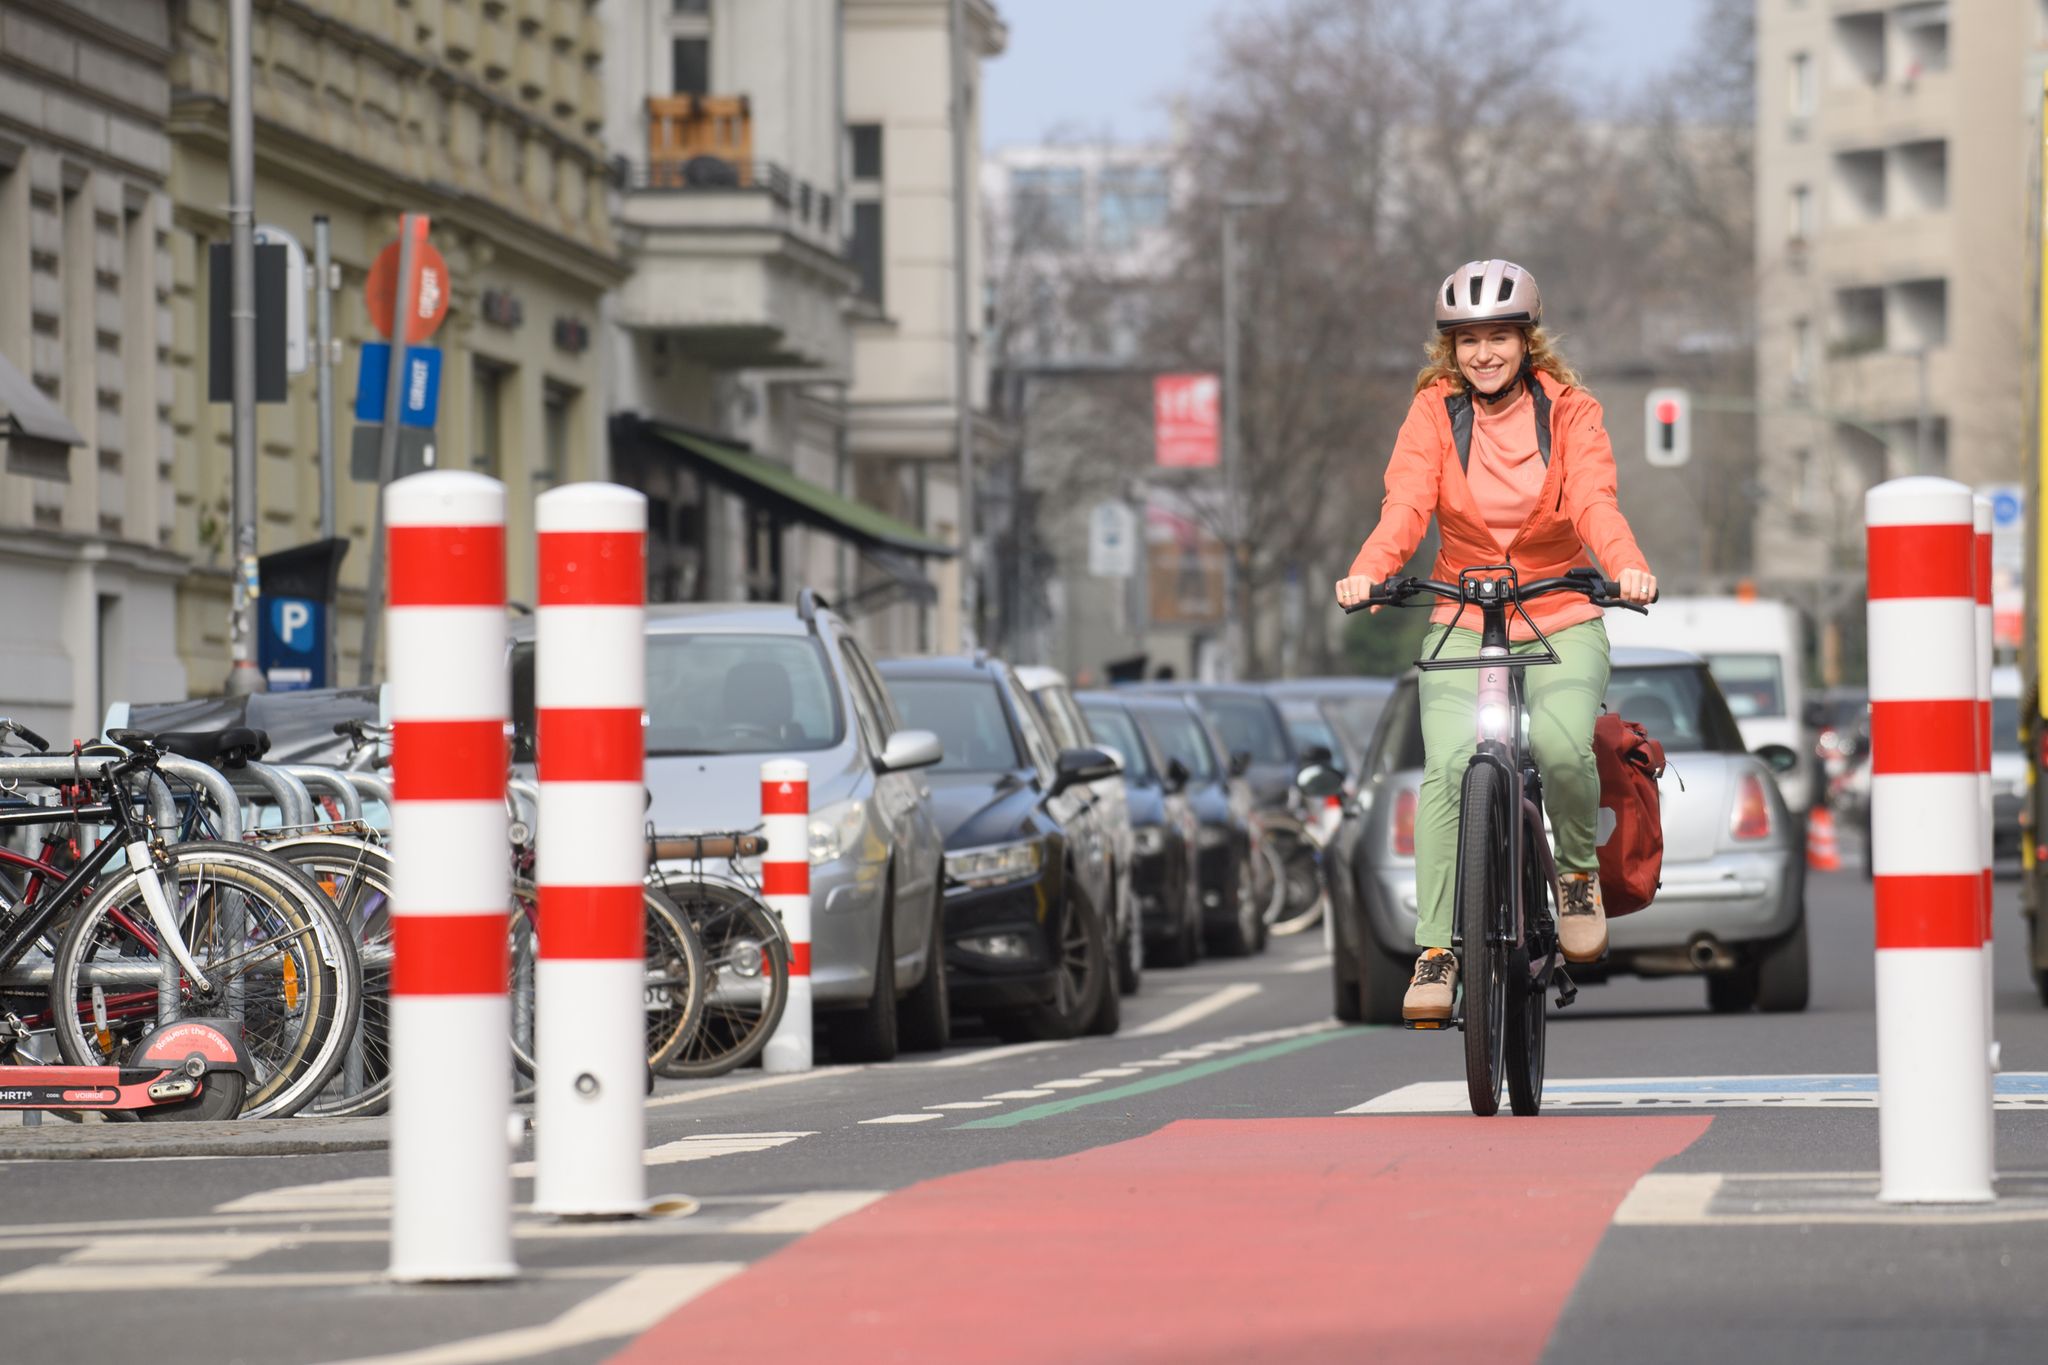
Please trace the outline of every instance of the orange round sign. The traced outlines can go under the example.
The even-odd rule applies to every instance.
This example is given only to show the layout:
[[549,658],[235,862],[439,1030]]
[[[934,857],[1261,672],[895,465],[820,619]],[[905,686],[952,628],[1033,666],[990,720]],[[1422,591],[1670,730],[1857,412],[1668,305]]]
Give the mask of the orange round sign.
[[[411,309],[405,336],[408,344],[420,343],[432,336],[445,318],[450,294],[448,270],[441,254],[431,243],[423,240],[416,245]],[[399,268],[400,242],[394,240],[381,251],[372,266],[366,285],[366,301],[371,322],[379,334],[390,339],[393,331],[393,316],[396,308],[395,289]]]

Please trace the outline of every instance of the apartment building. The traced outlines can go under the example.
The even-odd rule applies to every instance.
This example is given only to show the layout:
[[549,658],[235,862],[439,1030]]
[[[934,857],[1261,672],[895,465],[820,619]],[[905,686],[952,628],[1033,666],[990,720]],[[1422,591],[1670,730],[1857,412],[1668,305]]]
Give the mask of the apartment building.
[[2018,477],[2028,425],[2035,269],[2026,247],[2048,7],[2037,0],[1911,0],[1762,0],[1757,9],[1757,214],[1759,455],[1767,496],[1758,509],[1757,562],[1766,579],[1854,578],[1862,561],[1862,492],[1885,478],[1924,472],[1980,484]]
[[[298,0],[254,6],[255,217],[311,247],[315,215],[328,217],[341,281],[333,314],[344,357],[336,369],[337,533],[353,543],[342,565],[337,637],[341,680],[355,681],[375,488],[346,476],[361,343],[374,337],[363,294],[368,270],[407,210],[431,215],[431,240],[447,261],[452,301],[433,342],[443,353],[435,458],[440,467],[479,469],[508,485],[508,592],[518,602],[535,600],[533,499],[550,486],[606,474],[601,300],[626,277],[616,244],[604,147],[605,49],[600,0]],[[187,0],[154,8],[170,13],[170,398],[176,474],[171,546],[196,566],[179,594],[178,638],[194,692],[217,691],[227,672],[230,450],[229,405],[208,401],[208,246],[226,241],[228,34],[224,0]],[[316,540],[319,515],[315,375],[292,376],[286,401],[258,408],[258,549],[265,554]]]
[[0,592],[11,605],[7,648],[0,652],[0,711],[56,741],[96,734],[102,705],[112,699],[182,699],[186,682],[175,641],[176,596],[186,566],[171,537],[170,199],[167,193],[170,20],[163,0],[12,0],[0,4],[0,447]]

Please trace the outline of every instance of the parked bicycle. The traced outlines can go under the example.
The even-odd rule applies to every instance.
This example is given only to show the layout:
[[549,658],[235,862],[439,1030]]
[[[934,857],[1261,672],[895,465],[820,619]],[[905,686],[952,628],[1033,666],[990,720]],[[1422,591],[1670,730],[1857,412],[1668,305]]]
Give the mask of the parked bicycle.
[[675,1079],[720,1076],[758,1058],[779,1023],[788,999],[791,947],[780,918],[764,903],[759,882],[746,862],[765,851],[765,840],[752,830],[714,833],[649,837],[650,884],[683,915],[703,947],[702,1019],[681,1048],[657,1067],[659,1074]]

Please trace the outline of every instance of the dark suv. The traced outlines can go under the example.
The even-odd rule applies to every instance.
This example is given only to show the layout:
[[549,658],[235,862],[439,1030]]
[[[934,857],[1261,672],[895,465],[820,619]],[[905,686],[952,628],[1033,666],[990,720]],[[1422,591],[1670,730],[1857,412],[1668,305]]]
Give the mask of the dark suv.
[[1110,831],[1099,826],[1105,815],[1086,787],[1120,771],[1117,759],[1092,746],[1058,750],[1009,665],[978,653],[969,657],[886,660],[879,669],[906,724],[938,734],[945,755],[928,777],[934,810],[945,845],[945,923],[947,978],[954,1007],[980,1013],[1003,1036],[1038,1039],[1115,1032],[1120,1020],[1120,1000],[1103,908],[1110,904]]

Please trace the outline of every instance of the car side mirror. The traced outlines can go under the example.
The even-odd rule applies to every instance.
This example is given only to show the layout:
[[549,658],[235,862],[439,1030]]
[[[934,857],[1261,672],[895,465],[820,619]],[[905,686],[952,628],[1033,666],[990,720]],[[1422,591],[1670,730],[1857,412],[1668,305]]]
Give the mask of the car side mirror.
[[1320,800],[1337,794],[1343,789],[1344,776],[1341,770],[1327,764],[1312,762],[1300,770],[1295,783],[1305,795]]
[[1778,744],[1766,744],[1755,750],[1755,756],[1763,762],[1769,770],[1776,774],[1784,774],[1793,771],[1799,762],[1796,753],[1789,747]]
[[1240,750],[1232,753],[1230,757],[1229,772],[1232,777],[1242,777],[1252,764],[1252,756],[1249,750]]
[[1115,759],[1100,749],[1091,747],[1078,747],[1061,751],[1057,757],[1053,787],[1054,795],[1075,785],[1088,783],[1119,775],[1121,770]]
[[1178,793],[1186,789],[1192,774],[1181,759],[1174,757],[1169,760],[1164,771],[1164,789],[1170,793]]
[[943,746],[938,736],[932,731],[907,729],[894,732],[887,740],[878,761],[879,769],[889,772],[905,771],[934,765],[943,760]]

